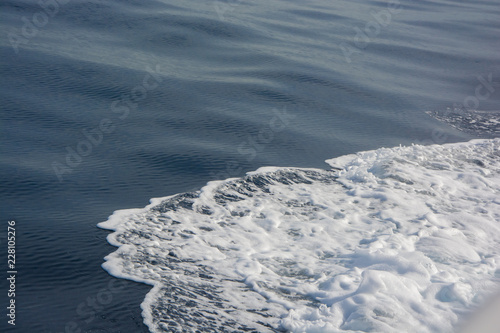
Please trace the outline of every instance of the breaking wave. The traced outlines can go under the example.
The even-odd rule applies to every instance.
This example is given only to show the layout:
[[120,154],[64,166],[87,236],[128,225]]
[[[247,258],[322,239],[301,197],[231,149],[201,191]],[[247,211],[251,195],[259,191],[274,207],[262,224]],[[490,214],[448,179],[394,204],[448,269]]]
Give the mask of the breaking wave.
[[153,200],[146,208],[117,211],[99,227],[115,231],[108,236],[108,242],[120,248],[107,257],[103,267],[112,275],[154,285],[142,304],[144,320],[152,332],[449,332],[460,326],[460,319],[475,308],[500,285],[500,139],[482,139],[465,143],[387,148],[327,160],[331,170],[266,167],[248,174],[244,177],[211,182],[198,191]]

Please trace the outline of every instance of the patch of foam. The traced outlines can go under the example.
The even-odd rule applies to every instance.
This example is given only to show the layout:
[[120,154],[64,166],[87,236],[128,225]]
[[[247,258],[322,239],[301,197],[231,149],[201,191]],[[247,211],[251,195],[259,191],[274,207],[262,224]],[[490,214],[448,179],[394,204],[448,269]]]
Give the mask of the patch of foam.
[[334,170],[279,168],[262,168],[240,179],[211,182],[197,192],[156,199],[144,209],[119,211],[98,226],[115,231],[107,239],[119,249],[105,258],[104,268],[114,275],[155,285],[142,304],[145,321],[153,332],[242,332],[247,331],[270,332],[450,332],[456,329],[462,317],[474,309],[499,284],[500,258],[500,138],[445,145],[402,147],[365,152],[327,160]]
[[454,109],[449,108],[445,110],[429,111],[425,112],[429,115],[443,122],[447,123],[451,126],[459,130],[483,137],[492,137],[500,135],[500,111],[481,111],[455,107]]

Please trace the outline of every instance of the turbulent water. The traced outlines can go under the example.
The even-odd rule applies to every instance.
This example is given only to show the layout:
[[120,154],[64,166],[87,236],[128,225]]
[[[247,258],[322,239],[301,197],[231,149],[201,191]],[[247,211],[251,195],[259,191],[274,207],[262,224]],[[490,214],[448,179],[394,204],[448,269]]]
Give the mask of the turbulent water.
[[455,108],[454,110],[450,109],[434,111],[427,111],[426,113],[439,120],[444,122],[457,129],[474,134],[480,134],[494,137],[496,136],[500,136],[500,110],[490,111],[485,111],[473,110],[462,108]]
[[146,209],[118,211],[100,227],[116,230],[107,239],[120,249],[108,257],[105,267],[111,274],[154,285],[143,304],[144,317],[152,332],[246,332],[325,332],[348,331],[403,332],[451,332],[457,328],[460,316],[472,309],[500,285],[500,139],[436,146],[417,146],[375,150],[328,160],[333,170],[282,168],[262,168],[242,178],[211,182],[199,191],[154,200]]

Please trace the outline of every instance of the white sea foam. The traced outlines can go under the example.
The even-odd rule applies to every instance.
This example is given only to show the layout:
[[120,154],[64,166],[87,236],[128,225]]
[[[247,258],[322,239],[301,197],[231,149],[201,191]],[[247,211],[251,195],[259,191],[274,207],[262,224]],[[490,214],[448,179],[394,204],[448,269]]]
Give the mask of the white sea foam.
[[108,241],[120,249],[106,257],[103,267],[113,275],[154,285],[142,305],[145,322],[153,332],[229,332],[240,331],[271,332],[452,332],[460,325],[460,321],[500,286],[500,138],[445,145],[401,147],[364,152],[328,160],[333,170],[281,168],[262,168],[242,178],[210,182],[197,193],[187,193],[154,200],[144,209],[118,211],[98,226],[116,231],[108,236]]

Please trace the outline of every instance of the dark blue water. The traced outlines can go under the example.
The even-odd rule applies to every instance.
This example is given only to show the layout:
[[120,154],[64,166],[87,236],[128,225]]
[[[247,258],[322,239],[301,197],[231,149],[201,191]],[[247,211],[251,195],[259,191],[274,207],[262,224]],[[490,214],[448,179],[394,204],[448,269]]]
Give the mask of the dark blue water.
[[[475,1],[283,1],[77,1],[31,1],[5,0],[0,4],[1,145],[0,165],[1,245],[6,249],[7,220],[16,220],[17,241],[16,326],[12,327],[2,313],[1,331],[32,332],[146,332],[139,305],[150,287],[113,278],[100,267],[104,257],[115,249],[106,243],[107,232],[95,227],[117,209],[146,206],[149,199],[201,188],[207,181],[239,176],[264,165],[326,168],[325,159],[364,150],[415,143],[428,144],[464,141],[477,137],[478,132],[461,130],[428,115],[425,111],[467,110],[498,111],[500,104],[500,2],[495,0]],[[7,304],[5,279],[1,279],[2,308]],[[7,271],[5,259],[1,270]]]

